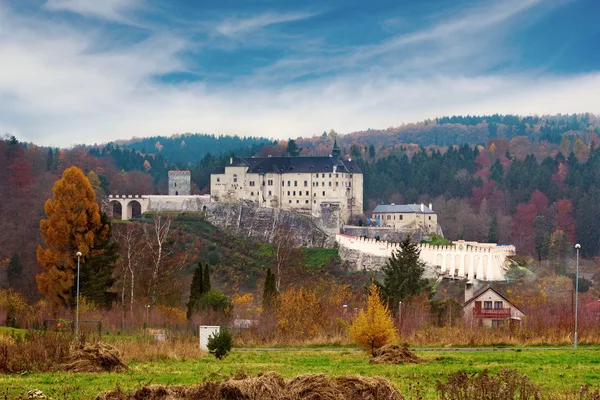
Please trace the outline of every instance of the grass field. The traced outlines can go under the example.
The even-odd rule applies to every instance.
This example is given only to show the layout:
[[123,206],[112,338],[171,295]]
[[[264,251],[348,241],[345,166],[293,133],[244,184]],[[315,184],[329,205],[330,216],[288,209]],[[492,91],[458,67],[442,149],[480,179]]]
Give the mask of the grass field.
[[458,371],[479,372],[485,369],[495,373],[504,367],[516,369],[521,373],[526,374],[547,393],[563,393],[576,391],[583,383],[595,387],[600,386],[600,350],[561,350],[543,351],[537,350],[502,352],[468,353],[452,353],[430,352],[419,353],[428,363],[416,365],[369,365],[369,357],[360,351],[316,351],[233,352],[224,361],[218,361],[213,356],[183,361],[178,360],[158,361],[150,363],[130,363],[130,372],[118,374],[114,373],[100,374],[41,373],[17,375],[0,375],[0,396],[5,395],[10,399],[25,395],[27,391],[36,388],[55,399],[74,399],[91,398],[99,392],[113,389],[118,384],[125,390],[133,390],[147,384],[186,385],[201,383],[207,380],[219,380],[239,373],[252,374],[269,371],[276,371],[287,377],[308,373],[325,373],[331,375],[359,374],[365,376],[381,376],[390,380],[409,398],[436,399],[435,383]]

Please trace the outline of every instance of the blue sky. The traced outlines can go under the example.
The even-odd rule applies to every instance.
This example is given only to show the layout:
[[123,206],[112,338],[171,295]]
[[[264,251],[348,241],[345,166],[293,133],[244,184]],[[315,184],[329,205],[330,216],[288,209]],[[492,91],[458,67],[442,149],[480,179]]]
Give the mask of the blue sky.
[[98,143],[131,137],[194,132],[266,136],[276,138],[310,136],[331,129],[344,133],[371,128],[384,128],[444,115],[489,114],[493,113],[542,114],[585,112],[600,113],[600,3],[596,0],[507,0],[333,1],[131,0],[0,0],[0,132],[14,134],[21,140],[66,147],[78,143]]

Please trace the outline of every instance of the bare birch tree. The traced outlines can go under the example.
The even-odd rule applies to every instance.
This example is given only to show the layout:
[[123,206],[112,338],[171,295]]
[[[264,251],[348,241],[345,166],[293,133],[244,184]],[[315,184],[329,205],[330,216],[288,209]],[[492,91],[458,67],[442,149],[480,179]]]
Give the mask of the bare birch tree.
[[296,245],[293,233],[287,225],[281,224],[275,230],[273,238],[273,245],[276,268],[276,290],[280,292],[281,280],[285,267],[290,263],[297,246]]

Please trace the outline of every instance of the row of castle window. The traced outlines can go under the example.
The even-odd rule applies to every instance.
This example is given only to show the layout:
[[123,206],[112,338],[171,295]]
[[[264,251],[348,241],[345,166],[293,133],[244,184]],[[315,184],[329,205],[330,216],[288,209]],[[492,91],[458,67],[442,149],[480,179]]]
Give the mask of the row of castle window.
[[[387,217],[386,219],[386,215],[373,215],[373,218],[377,218],[378,217],[383,220],[388,219],[386,220],[396,220],[396,215],[387,215]],[[398,220],[403,220],[403,215],[399,215],[398,218],[399,216]],[[431,216],[428,216],[428,219],[431,220]]]

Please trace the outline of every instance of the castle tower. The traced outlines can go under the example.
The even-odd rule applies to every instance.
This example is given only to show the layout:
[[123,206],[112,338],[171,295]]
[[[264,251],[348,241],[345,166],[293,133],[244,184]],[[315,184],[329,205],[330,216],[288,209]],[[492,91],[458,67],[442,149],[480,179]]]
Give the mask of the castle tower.
[[190,171],[185,171],[173,170],[168,172],[168,177],[169,195],[178,195],[187,196],[191,194],[191,178]]
[[340,154],[340,150],[337,144],[337,136],[334,140],[334,144],[332,149],[331,156],[335,158],[338,158]]

